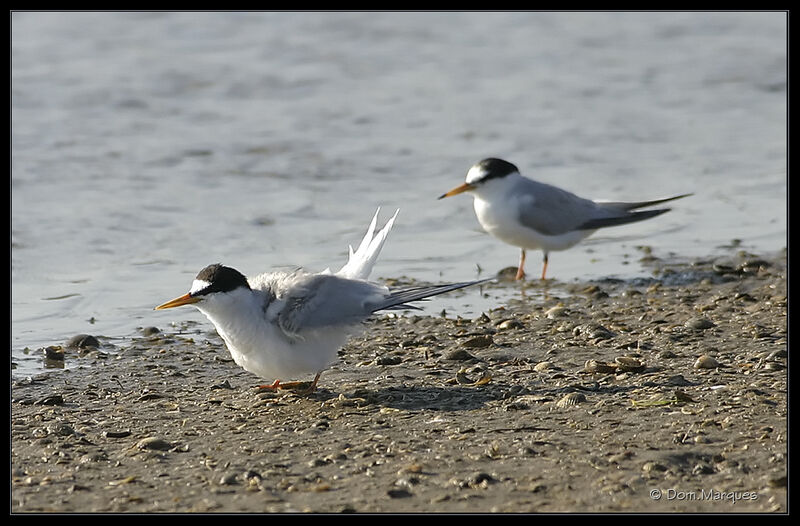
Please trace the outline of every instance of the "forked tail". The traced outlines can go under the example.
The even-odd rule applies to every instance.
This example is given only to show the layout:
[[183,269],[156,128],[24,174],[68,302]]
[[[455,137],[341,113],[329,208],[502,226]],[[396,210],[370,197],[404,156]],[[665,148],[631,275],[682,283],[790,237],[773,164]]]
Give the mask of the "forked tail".
[[380,206],[374,216],[365,235],[357,249],[354,252],[352,246],[349,247],[349,257],[347,263],[335,274],[338,276],[351,279],[357,279],[366,280],[369,276],[379,255],[383,245],[399,212],[399,208],[381,230],[375,234],[377,218],[380,211]]

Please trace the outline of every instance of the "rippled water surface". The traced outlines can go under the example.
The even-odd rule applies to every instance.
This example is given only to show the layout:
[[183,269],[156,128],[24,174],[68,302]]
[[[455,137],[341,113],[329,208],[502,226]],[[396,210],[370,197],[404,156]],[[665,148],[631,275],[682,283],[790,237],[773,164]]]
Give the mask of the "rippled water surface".
[[[519,252],[481,232],[467,195],[439,201],[435,197],[462,182],[468,166],[487,156],[502,157],[516,164],[525,174],[593,198],[638,200],[694,191],[695,196],[675,203],[673,211],[654,220],[603,231],[568,252],[552,253],[548,275],[566,282],[581,277],[647,275],[635,247],[648,244],[656,255],[706,256],[737,238],[745,250],[776,250],[786,245],[786,45],[785,13],[456,13],[221,13],[19,13],[12,13],[12,175],[12,355],[20,371],[38,367],[39,359],[20,351],[60,343],[80,331],[118,339],[134,334],[138,327],[205,318],[192,308],[153,312],[153,306],[185,292],[199,269],[220,261],[249,274],[299,264],[316,271],[345,262],[348,244],[358,243],[376,208],[402,211],[372,277],[411,277],[428,281],[460,281],[516,264]],[[445,308],[468,315],[497,304],[483,305],[479,293],[431,301],[429,313]],[[529,255],[529,274],[537,276],[541,255]]]

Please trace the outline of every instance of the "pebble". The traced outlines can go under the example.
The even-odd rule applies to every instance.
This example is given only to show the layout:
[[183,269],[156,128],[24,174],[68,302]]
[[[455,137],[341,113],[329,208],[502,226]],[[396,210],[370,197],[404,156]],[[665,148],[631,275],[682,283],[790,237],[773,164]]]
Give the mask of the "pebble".
[[569,313],[565,307],[558,305],[545,311],[545,316],[549,319],[554,319],[560,317],[566,317]]
[[524,327],[523,323],[515,319],[510,319],[500,322],[497,326],[498,330],[520,329]]
[[79,334],[72,337],[66,343],[67,348],[85,348],[92,347],[96,348],[100,347],[100,343],[98,339],[92,335],[86,334]]
[[146,327],[141,330],[142,334],[145,336],[152,336],[160,333],[161,331],[157,327],[151,326],[150,327]]
[[45,397],[34,402],[34,405],[64,405],[64,400],[61,394],[55,394],[53,395],[49,395]]
[[462,342],[462,347],[471,348],[484,348],[489,346],[493,344],[493,339],[491,335],[482,335],[474,337]]
[[707,318],[699,317],[688,319],[684,324],[684,326],[690,329],[699,330],[705,330],[711,328],[716,325]]
[[572,392],[567,394],[556,402],[556,406],[560,408],[569,408],[577,405],[586,401],[586,398],[584,394],[576,392]]
[[592,339],[612,339],[616,334],[599,324],[595,323],[588,323],[574,328],[573,331],[573,336],[585,335]]
[[254,470],[250,469],[244,472],[242,476],[246,480],[251,481],[254,479],[257,481],[262,479],[262,477],[260,473]]
[[445,354],[444,359],[452,361],[467,361],[472,360],[475,358],[466,351],[462,349],[454,349]]
[[638,359],[631,357],[625,356],[615,357],[615,362],[620,370],[626,372],[641,372],[646,367]]
[[662,464],[655,462],[650,461],[645,463],[642,468],[642,470],[649,473],[652,472],[665,472],[668,468]]
[[47,425],[47,430],[49,434],[63,436],[69,436],[75,434],[75,430],[67,424],[62,422],[58,422]]
[[381,356],[375,360],[375,364],[380,366],[384,366],[395,365],[402,363],[402,358],[399,356]]
[[770,267],[770,263],[762,259],[755,258],[746,260],[740,264],[737,268],[738,271],[743,272],[751,272],[755,273],[763,269],[766,269]]
[[703,463],[696,464],[692,470],[692,473],[696,475],[701,474],[710,474],[714,473],[714,469],[707,464]]
[[228,379],[227,379],[222,382],[218,384],[210,385],[210,389],[214,390],[221,389],[234,389],[234,388],[230,383]]
[[229,473],[221,476],[219,480],[219,485],[234,485],[238,484],[238,477],[236,473]]
[[489,484],[496,483],[497,479],[488,474],[484,472],[478,472],[471,476],[468,481],[469,486],[476,487],[474,486],[485,487],[489,485]]
[[617,366],[593,359],[591,359],[586,361],[584,367],[584,371],[588,373],[599,373],[604,374],[613,373],[617,371]]
[[712,369],[720,367],[720,363],[709,355],[704,354],[697,358],[694,364],[694,368],[699,369]]
[[421,482],[419,477],[413,476],[402,477],[395,481],[395,485],[399,487],[405,487],[410,489],[417,485]]
[[167,451],[173,448],[173,444],[163,439],[156,437],[148,437],[140,440],[135,446],[139,449],[145,449],[163,451]]
[[64,361],[65,357],[64,349],[60,346],[48,346],[44,348],[44,354],[46,359],[51,360]]

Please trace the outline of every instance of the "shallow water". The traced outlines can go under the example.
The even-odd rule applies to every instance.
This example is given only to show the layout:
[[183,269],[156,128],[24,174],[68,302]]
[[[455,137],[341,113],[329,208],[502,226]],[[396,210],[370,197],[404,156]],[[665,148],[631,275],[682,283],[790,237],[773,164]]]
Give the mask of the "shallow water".
[[[746,251],[776,250],[786,245],[786,42],[785,13],[275,13],[21,13],[12,13],[12,227],[11,231],[12,355],[21,373],[41,365],[21,349],[60,343],[80,331],[119,339],[135,333],[137,327],[205,319],[193,309],[153,312],[153,306],[185,292],[197,271],[211,262],[223,262],[249,274],[298,264],[315,271],[345,263],[348,244],[357,244],[378,205],[384,221],[397,207],[402,210],[372,277],[410,277],[427,281],[461,281],[517,264],[518,250],[481,233],[468,196],[436,201],[438,195],[462,182],[468,166],[489,155],[515,162],[524,174],[597,199],[640,200],[694,191],[694,196],[674,203],[672,212],[657,219],[604,231],[571,250],[552,254],[548,275],[562,281],[603,276],[627,278],[648,274],[636,246],[649,245],[655,255],[706,256],[737,238]],[[471,315],[498,302],[469,293],[432,300],[424,309]],[[541,255],[529,254],[528,273],[538,275]]]

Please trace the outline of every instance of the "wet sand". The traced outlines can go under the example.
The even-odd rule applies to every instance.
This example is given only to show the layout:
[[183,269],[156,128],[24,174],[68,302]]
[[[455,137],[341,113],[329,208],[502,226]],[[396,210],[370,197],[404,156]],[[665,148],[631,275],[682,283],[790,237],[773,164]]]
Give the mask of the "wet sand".
[[179,327],[143,328],[140,336],[114,346],[106,339],[76,341],[77,348],[50,349],[51,358],[79,366],[13,381],[11,409],[11,513],[48,512],[787,512],[787,298],[786,253],[753,255],[731,249],[730,254],[689,262],[650,260],[653,278],[550,285],[544,300],[540,282],[489,284],[520,289],[518,298],[472,319],[407,315],[376,317],[340,351],[340,361],[322,375],[318,391],[310,395],[258,390],[261,380],[235,365],[211,325],[198,313],[198,323]]

